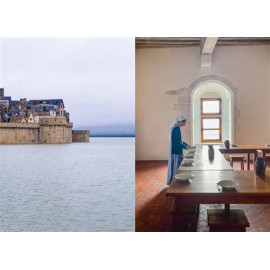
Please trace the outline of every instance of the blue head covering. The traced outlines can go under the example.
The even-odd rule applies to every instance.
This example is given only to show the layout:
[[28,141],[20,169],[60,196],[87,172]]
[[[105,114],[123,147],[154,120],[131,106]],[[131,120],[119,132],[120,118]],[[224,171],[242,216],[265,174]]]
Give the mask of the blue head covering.
[[171,141],[171,136],[172,130],[173,130],[176,125],[177,127],[178,122],[182,122],[187,120],[185,116],[178,116],[174,122],[172,123],[170,131],[169,138]]

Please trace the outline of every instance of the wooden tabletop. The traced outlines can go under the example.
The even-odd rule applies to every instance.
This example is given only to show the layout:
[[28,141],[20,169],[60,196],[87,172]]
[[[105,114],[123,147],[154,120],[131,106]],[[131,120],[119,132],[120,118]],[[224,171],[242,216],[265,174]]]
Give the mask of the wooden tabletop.
[[[187,166],[183,164],[179,167],[179,172],[182,171],[201,170],[199,171],[210,170],[233,170],[233,169],[229,164],[228,162],[219,151],[218,151],[220,147],[216,145],[214,146],[214,150],[215,154],[213,160],[210,160],[208,154],[208,147],[209,146],[206,145],[202,146],[197,146],[196,151],[196,153],[194,157],[194,162],[191,166]],[[187,150],[184,155],[184,157],[187,153]]]
[[[266,171],[266,176],[260,177],[255,175],[254,171],[199,171],[195,170],[187,172],[193,174],[194,178],[184,183],[179,181],[174,178],[166,193],[166,196],[172,196],[176,198],[180,198],[187,203],[241,203],[270,203],[270,171]],[[216,183],[221,180],[236,180],[240,185],[234,190],[219,190]]]
[[234,150],[270,150],[270,146],[269,146],[265,144],[263,145],[239,145],[233,146],[231,145],[228,149],[224,147],[225,146],[220,147],[220,151],[229,150],[227,151]]
[[254,165],[257,155],[257,150],[262,150],[264,158],[266,155],[266,153],[270,153],[270,145],[269,147],[266,143],[265,145],[240,145],[232,146],[229,148],[228,149],[223,146],[224,147],[219,148],[219,151],[223,154],[235,154],[239,153],[243,154],[247,154],[247,159],[248,157],[247,164],[247,168],[249,171],[250,167],[250,155],[253,154],[254,156],[254,160],[253,158]]

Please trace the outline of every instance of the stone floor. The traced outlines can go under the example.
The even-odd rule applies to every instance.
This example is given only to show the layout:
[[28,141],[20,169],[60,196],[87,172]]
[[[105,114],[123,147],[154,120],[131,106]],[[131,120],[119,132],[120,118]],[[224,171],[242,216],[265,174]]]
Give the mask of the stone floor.
[[[172,202],[172,198],[165,196],[167,186],[165,185],[167,174],[167,161],[136,161],[136,183],[135,187],[136,193],[136,232],[166,232],[171,231],[172,223],[172,218],[169,212]],[[270,205],[231,205],[232,208],[242,208],[245,212],[250,224],[246,231],[257,232],[270,232]],[[201,205],[197,231],[202,232],[208,232],[209,230],[207,225],[206,210],[208,208],[222,208],[224,205]],[[234,163],[234,170],[240,170],[240,164]],[[270,162],[267,163],[269,164],[267,169],[270,169]],[[252,164],[250,169],[253,169]]]

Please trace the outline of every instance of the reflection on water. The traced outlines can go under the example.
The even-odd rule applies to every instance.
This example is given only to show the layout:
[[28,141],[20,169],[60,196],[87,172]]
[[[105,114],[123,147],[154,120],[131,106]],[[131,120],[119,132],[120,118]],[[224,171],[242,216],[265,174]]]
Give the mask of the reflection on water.
[[134,150],[135,138],[91,138],[89,143],[78,143],[63,145],[0,145],[0,231],[134,231],[134,178]]

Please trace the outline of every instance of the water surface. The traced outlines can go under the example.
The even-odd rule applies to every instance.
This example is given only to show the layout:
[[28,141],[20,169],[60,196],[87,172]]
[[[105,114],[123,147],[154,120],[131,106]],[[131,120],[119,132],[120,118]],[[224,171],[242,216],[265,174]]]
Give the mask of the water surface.
[[90,138],[90,143],[77,143],[61,145],[0,145],[0,231],[134,231],[135,207],[134,184],[135,180],[134,157],[135,138]]

